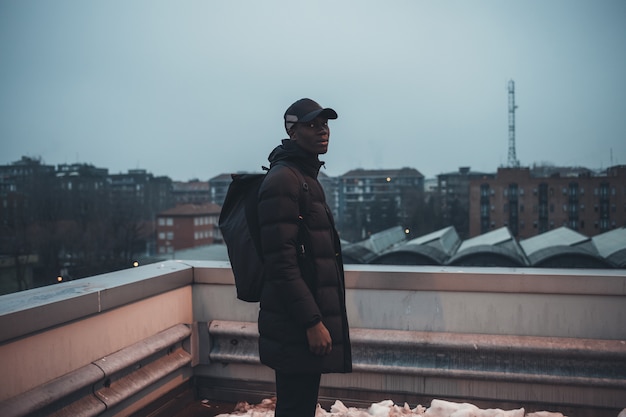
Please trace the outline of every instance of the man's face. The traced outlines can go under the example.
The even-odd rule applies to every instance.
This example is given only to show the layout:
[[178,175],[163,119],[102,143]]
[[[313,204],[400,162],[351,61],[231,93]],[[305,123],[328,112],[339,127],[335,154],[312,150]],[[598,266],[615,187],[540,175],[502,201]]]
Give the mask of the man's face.
[[328,150],[330,131],[328,126],[327,119],[319,117],[309,122],[296,123],[293,128],[292,132],[290,136],[292,140],[295,140],[298,145],[309,153],[318,154],[325,154]]

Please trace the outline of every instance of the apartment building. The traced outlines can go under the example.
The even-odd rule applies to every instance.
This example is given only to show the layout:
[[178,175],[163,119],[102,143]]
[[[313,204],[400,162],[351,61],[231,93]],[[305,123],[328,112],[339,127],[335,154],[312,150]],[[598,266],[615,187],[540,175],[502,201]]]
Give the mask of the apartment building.
[[221,207],[215,204],[207,203],[208,204],[197,205],[191,204],[179,205],[171,209],[165,210],[157,215],[157,254],[161,255],[170,254],[174,254],[176,250],[186,249],[209,244],[221,242],[222,240],[218,227],[218,223]]
[[211,202],[210,185],[208,181],[191,180],[186,182],[176,181],[172,182],[172,193],[173,199],[176,205],[185,204],[203,204]]
[[603,174],[595,175],[589,170],[562,175],[556,171],[549,176],[533,175],[530,168],[500,168],[493,179],[475,179],[470,181],[470,236],[476,236],[501,227],[507,227],[516,238],[528,238],[564,226],[589,236],[593,236],[626,225],[626,165],[610,167]]
[[169,177],[163,176],[155,176],[143,169],[132,169],[125,173],[115,174],[109,175],[109,184],[112,201],[118,205],[134,205],[140,208],[139,218],[146,220],[153,220],[156,213],[174,206],[172,194],[172,181]]
[[320,171],[318,177],[318,179],[324,191],[326,202],[332,213],[336,220],[339,216],[339,177],[331,177]]
[[47,189],[49,190],[54,183],[55,175],[55,165],[45,165],[41,160],[24,156],[19,160],[7,165],[0,165],[0,236],[5,237],[3,230],[12,228],[17,224],[27,224],[33,220],[32,205],[29,201],[32,195],[41,195]]
[[223,173],[209,180],[210,196],[210,202],[221,206],[223,205],[228,189],[232,181],[231,174],[227,174]]
[[435,202],[441,216],[441,224],[445,226],[454,226],[457,232],[461,238],[467,238],[470,234],[469,225],[470,221],[469,210],[469,199],[470,181],[474,180],[491,179],[495,178],[495,173],[488,173],[471,171],[470,167],[460,167],[457,172],[444,173],[437,176],[437,185],[435,194]]
[[367,238],[373,234],[398,225],[410,230],[415,220],[416,213],[423,204],[423,198],[424,176],[417,170],[413,168],[368,170],[362,169],[351,170],[339,177],[338,208],[337,225],[344,239],[354,242]]

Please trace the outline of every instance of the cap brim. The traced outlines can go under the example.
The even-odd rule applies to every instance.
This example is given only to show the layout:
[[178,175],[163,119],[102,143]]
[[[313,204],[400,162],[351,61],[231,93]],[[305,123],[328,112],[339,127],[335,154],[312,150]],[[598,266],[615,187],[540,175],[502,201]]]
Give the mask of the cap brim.
[[337,119],[338,117],[337,113],[333,109],[329,108],[322,109],[316,110],[307,114],[298,120],[298,122],[307,122],[312,120],[318,117],[322,117],[328,119]]

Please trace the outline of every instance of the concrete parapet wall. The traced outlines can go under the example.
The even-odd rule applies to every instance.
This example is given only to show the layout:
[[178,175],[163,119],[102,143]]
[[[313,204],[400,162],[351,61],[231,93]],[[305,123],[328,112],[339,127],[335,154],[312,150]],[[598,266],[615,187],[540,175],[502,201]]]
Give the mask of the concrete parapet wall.
[[[358,328],[528,336],[565,337],[595,339],[626,340],[626,308],[626,270],[572,270],[496,268],[411,267],[369,265],[365,266],[349,265],[346,272],[346,293],[348,314],[351,327]],[[194,318],[198,321],[207,322],[215,320],[257,321],[258,305],[237,300],[231,287],[232,277],[228,264],[199,262],[193,264],[196,268],[194,283]],[[214,268],[204,269],[208,264],[213,264]]]
[[[593,372],[594,363],[605,371],[613,367],[604,360],[621,355],[626,336],[626,270],[556,270],[489,268],[362,266],[349,265],[346,273],[347,305],[355,350],[357,360],[354,374],[323,376],[323,389],[381,392],[420,392],[437,397],[454,396],[515,401],[537,395],[537,391],[555,403],[611,404],[612,398],[624,395],[622,368],[614,367],[617,377]],[[179,325],[194,329],[184,350],[178,350],[184,371],[169,385],[157,376],[149,382],[161,392],[194,376],[214,381],[272,385],[273,373],[249,356],[247,361],[211,358],[212,342],[208,324],[224,321],[255,324],[259,305],[236,300],[230,264],[222,262],[169,261],[42,288],[0,296],[0,368],[7,377],[0,380],[0,405],[61,378],[74,379],[76,371],[93,392],[103,388],[83,371],[98,361]],[[399,341],[407,339],[446,341],[440,345],[408,344],[397,361],[404,365],[395,369],[385,346],[379,345],[376,338]],[[531,362],[535,371],[504,375]],[[475,345],[487,355],[484,361],[472,354]],[[589,380],[598,387],[590,399]],[[439,348],[456,355],[436,356]],[[566,373],[572,367],[579,368],[573,376]],[[460,362],[468,364],[467,369],[457,366]],[[543,383],[557,377],[560,382]],[[578,346],[569,351],[563,347]]]
[[178,324],[193,324],[191,300],[193,275],[190,267],[182,264],[170,263],[163,266],[157,264],[12,294],[0,297],[0,369],[10,378],[0,378],[0,401],[25,392],[76,370]]

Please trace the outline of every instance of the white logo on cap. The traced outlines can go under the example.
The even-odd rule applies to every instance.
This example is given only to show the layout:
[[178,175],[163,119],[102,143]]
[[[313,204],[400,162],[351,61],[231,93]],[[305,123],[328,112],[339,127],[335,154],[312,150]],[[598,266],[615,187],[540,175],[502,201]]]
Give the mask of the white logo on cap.
[[288,130],[298,121],[298,117],[294,115],[285,115],[285,121],[286,129]]

